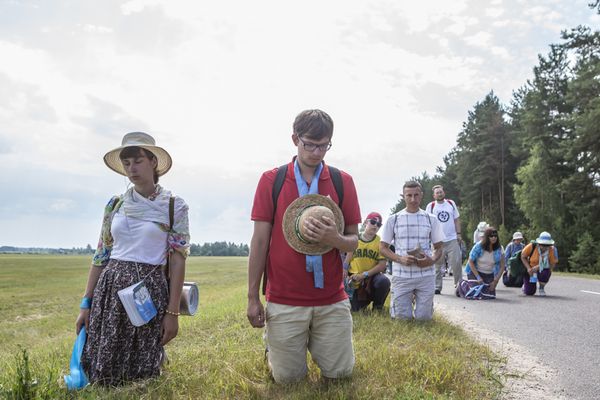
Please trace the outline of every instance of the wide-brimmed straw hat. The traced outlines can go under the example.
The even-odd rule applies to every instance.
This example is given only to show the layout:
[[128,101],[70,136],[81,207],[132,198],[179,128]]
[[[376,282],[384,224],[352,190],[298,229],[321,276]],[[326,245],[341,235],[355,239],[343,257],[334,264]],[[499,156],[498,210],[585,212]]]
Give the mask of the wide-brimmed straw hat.
[[536,239],[536,243],[542,245],[552,245],[555,243],[550,234],[550,233],[543,231],[545,232],[540,233],[539,237]]
[[344,220],[342,212],[338,205],[329,197],[317,194],[310,194],[298,198],[289,205],[284,214],[282,225],[284,236],[289,245],[295,250],[300,253],[312,255],[320,255],[330,251],[333,247],[320,243],[313,243],[306,239],[305,232],[304,221],[311,216],[319,220],[322,216],[326,216],[334,220],[339,233],[343,233],[344,225]]
[[143,132],[131,132],[126,134],[125,134],[122,140],[122,145],[106,153],[104,157],[105,164],[112,170],[122,175],[126,176],[126,172],[123,167],[122,163],[119,156],[122,150],[127,147],[132,147],[136,146],[147,150],[153,153],[156,157],[158,162],[156,170],[159,176],[161,176],[168,172],[172,165],[172,161],[171,157],[167,151],[160,147],[156,146],[154,138],[148,134]]

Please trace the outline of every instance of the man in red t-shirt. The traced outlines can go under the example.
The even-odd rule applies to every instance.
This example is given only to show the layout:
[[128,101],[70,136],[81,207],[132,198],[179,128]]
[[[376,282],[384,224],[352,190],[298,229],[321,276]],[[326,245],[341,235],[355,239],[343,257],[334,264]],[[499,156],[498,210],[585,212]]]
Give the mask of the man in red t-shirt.
[[[272,196],[274,182],[278,169],[267,171],[261,177],[255,194],[251,217],[254,223],[248,269],[249,279],[247,316],[252,326],[258,328],[266,326],[267,357],[272,374],[277,383],[288,383],[300,380],[307,374],[306,355],[307,349],[327,379],[350,376],[354,365],[354,356],[352,344],[352,320],[349,301],[343,287],[343,269],[340,252],[352,252],[358,245],[358,224],[361,220],[356,190],[351,176],[340,170],[343,192],[343,200],[341,205],[328,168],[322,160],[330,148],[333,131],[333,122],[328,114],[320,110],[306,110],[299,114],[294,121],[292,140],[297,149],[297,156],[288,164],[285,179],[275,207]],[[307,238],[312,242],[318,242],[332,246],[332,250],[322,255],[322,287],[317,287],[313,272],[307,272],[307,256],[296,251],[288,245],[284,237],[282,223],[285,210],[299,196],[301,185],[316,187],[313,179],[317,180],[318,194],[329,196],[340,206],[345,220],[344,234],[339,233],[333,220],[324,217],[320,220],[310,217],[305,225]],[[266,292],[266,311],[262,304],[259,295],[260,281],[265,273],[268,277]]]

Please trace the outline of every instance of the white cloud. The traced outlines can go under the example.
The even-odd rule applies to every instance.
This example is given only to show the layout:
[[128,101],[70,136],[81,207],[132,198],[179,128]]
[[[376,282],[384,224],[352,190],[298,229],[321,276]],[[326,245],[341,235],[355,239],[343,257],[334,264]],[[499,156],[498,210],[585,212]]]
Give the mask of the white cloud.
[[485,12],[486,17],[497,18],[503,15],[504,14],[504,10],[503,8],[495,7],[493,8],[487,8]]
[[484,48],[489,46],[492,40],[492,36],[490,32],[480,31],[464,38],[464,41],[471,46]]
[[86,32],[90,33],[105,34],[113,33],[115,31],[111,28],[105,27],[106,26],[101,26],[90,24],[82,24],[82,29]]

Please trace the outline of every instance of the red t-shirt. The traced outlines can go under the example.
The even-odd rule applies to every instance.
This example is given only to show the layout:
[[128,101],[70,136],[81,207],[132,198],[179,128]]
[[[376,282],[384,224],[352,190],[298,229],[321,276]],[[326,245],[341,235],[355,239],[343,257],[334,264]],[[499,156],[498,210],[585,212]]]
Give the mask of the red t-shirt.
[[[323,255],[324,289],[314,288],[314,278],[312,273],[306,271],[306,255],[297,252],[289,246],[283,234],[282,223],[284,213],[288,206],[299,196],[294,174],[294,165],[292,161],[288,166],[284,183],[278,199],[276,213],[271,233],[270,249],[267,259],[267,266],[268,282],[266,290],[266,298],[268,302],[297,306],[316,306],[333,304],[347,298],[343,285],[342,275],[343,271],[341,257],[338,249],[334,249]],[[272,191],[277,169],[264,172],[259,181],[255,195],[251,216],[252,221],[273,221],[273,212]],[[346,226],[361,223],[361,217],[356,190],[352,177],[348,174],[341,171],[344,194],[342,209]],[[318,191],[322,195],[328,195],[339,205],[339,200],[329,173],[329,169],[325,164],[319,179]]]

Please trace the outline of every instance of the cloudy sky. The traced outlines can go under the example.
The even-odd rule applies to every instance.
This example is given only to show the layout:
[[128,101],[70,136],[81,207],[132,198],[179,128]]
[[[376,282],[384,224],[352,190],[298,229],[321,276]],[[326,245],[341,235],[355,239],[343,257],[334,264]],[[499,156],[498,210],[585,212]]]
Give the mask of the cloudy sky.
[[252,227],[249,217],[254,190],[261,172],[289,161],[296,150],[290,138],[293,118],[303,109],[320,108],[330,113],[335,123],[333,146],[325,160],[354,175],[363,215],[374,209],[386,215],[398,198],[403,181],[426,170],[432,174],[453,145],[470,108],[492,89],[506,105],[514,91],[528,80],[539,53],[546,54],[549,44],[559,42],[560,31],[582,24],[598,27],[600,20],[586,5],[591,0],[466,0],[415,2],[372,0],[232,1],[0,0],[0,170],[0,245],[55,247],[78,247],[97,242],[103,206],[112,194],[124,192],[128,181],[106,168],[101,159],[105,152],[119,145],[124,133],[135,130],[147,131],[174,156],[174,168],[160,181],[189,203],[192,243],[220,240],[249,243]]

